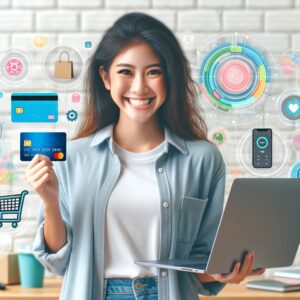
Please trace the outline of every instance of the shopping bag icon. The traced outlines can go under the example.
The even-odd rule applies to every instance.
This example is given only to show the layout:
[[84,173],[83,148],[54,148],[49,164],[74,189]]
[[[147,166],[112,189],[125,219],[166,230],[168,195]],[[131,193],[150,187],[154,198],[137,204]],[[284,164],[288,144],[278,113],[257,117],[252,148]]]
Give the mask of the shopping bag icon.
[[[66,51],[62,51],[59,56],[59,60],[55,62],[55,66],[54,75],[55,78],[72,79],[74,77],[73,68],[73,63],[74,62],[70,61],[70,56],[68,52]],[[62,55],[65,54],[67,55],[67,60],[62,60]]]

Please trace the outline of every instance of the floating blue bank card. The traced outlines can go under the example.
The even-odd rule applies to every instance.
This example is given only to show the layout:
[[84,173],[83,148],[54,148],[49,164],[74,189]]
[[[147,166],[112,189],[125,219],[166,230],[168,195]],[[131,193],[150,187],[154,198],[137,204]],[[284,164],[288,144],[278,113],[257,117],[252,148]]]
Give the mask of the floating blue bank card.
[[48,156],[52,161],[62,161],[66,160],[66,132],[22,132],[20,135],[20,157],[21,161],[30,161],[36,154],[40,154]]
[[34,122],[53,123],[58,121],[58,97],[57,93],[12,93],[11,98],[11,122]]

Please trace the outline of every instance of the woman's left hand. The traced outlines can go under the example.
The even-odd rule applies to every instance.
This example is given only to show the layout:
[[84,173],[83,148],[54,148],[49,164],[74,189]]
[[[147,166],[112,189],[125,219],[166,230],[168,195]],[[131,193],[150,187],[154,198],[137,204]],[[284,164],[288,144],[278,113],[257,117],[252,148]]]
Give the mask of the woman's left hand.
[[234,283],[238,284],[242,281],[248,276],[255,276],[262,275],[265,271],[265,269],[259,269],[253,270],[253,268],[255,256],[253,252],[248,252],[244,260],[243,264],[239,263],[236,263],[232,272],[227,274],[218,274],[210,275],[214,280],[219,282],[226,283]]

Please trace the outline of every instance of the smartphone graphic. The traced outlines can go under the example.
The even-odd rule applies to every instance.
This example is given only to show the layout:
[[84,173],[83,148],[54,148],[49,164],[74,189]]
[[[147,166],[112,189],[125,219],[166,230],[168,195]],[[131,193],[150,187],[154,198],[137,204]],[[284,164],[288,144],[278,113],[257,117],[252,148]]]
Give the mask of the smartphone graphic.
[[271,168],[272,166],[272,129],[268,128],[255,128],[252,132],[252,163],[254,168]]

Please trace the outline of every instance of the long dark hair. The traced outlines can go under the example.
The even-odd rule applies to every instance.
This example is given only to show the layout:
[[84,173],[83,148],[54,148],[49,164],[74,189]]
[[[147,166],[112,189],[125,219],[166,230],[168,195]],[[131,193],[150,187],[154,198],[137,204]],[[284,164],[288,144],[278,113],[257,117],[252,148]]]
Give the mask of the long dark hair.
[[87,72],[86,88],[87,100],[84,116],[76,138],[87,136],[110,124],[115,123],[119,117],[119,109],[112,99],[110,93],[105,87],[102,79],[99,73],[99,69],[102,65],[105,71],[108,71],[114,59],[123,48],[134,41],[142,41],[147,43],[154,51],[159,58],[165,78],[166,90],[166,100],[157,112],[158,121],[161,126],[165,126],[182,138],[189,140],[200,139],[207,139],[207,128],[204,121],[201,116],[197,102],[197,91],[196,84],[191,77],[189,63],[172,31],[166,27],[163,23],[148,15],[141,13],[129,13],[118,19],[106,32],[98,46],[90,61]]

